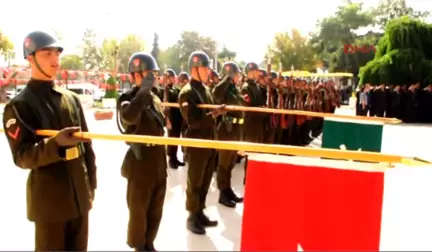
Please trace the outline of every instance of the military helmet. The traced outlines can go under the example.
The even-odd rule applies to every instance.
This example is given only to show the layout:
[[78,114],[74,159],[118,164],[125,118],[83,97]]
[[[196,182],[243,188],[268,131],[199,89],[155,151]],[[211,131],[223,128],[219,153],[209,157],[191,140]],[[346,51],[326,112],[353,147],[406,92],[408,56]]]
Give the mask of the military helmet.
[[257,64],[253,62],[250,62],[246,64],[244,68],[245,73],[248,74],[249,71],[258,70],[259,68],[258,64]]
[[225,62],[222,68],[222,75],[224,76],[228,76],[232,77],[236,75],[237,73],[241,73],[241,71],[239,67],[236,63],[232,61],[227,61],[229,62]]
[[178,75],[178,79],[180,80],[185,79],[189,79],[190,77],[188,73],[186,72],[182,72]]
[[176,74],[174,70],[172,69],[168,69],[165,71],[165,75],[166,74],[171,77],[176,77]]
[[267,77],[267,71],[265,69],[261,68],[259,69],[261,77]]
[[220,76],[218,72],[213,69],[211,71],[210,77],[212,78],[216,77],[220,78]]
[[278,78],[278,74],[274,71],[271,71],[271,79],[274,79]]
[[39,31],[36,31],[29,33],[26,37],[23,44],[23,51],[24,59],[27,59],[27,56],[32,55],[37,51],[42,49],[55,48],[61,53],[63,51],[63,47],[58,44],[58,40],[52,36],[47,33]]
[[156,61],[152,55],[146,52],[137,52],[132,55],[129,60],[128,67],[130,73],[146,71],[158,71],[160,70],[158,66]]
[[201,51],[196,51],[192,53],[191,54],[188,61],[189,68],[190,70],[194,67],[210,67],[210,60],[208,56],[205,52]]

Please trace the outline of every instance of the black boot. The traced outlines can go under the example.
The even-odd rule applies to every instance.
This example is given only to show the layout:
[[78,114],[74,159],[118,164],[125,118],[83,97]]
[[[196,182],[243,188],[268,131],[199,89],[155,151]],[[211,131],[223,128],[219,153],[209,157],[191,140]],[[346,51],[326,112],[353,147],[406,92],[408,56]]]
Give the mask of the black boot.
[[198,214],[193,214],[191,213],[188,218],[187,221],[187,229],[191,231],[192,233],[200,235],[204,235],[206,232],[206,231],[203,225],[200,223]]
[[243,198],[242,197],[238,197],[232,189],[233,188],[229,188],[228,190],[227,188],[227,194],[230,199],[231,200],[236,203],[241,203],[243,202]]
[[204,214],[203,210],[201,210],[198,214],[198,220],[200,224],[204,227],[214,227],[218,225],[218,221],[214,220],[210,220],[209,217]]
[[230,208],[235,208],[236,204],[236,203],[231,199],[228,188],[220,191],[219,198],[218,202],[223,205]]
[[178,169],[178,162],[177,164],[176,160],[172,159],[169,159],[169,167],[172,169]]
[[176,162],[178,167],[180,167],[181,165],[181,167],[185,166],[185,163],[184,162],[180,162],[177,158]]
[[240,155],[237,155],[236,162],[237,164],[241,163],[241,162],[244,157]]
[[157,251],[154,246],[152,242],[151,244],[147,244],[146,247],[147,251]]

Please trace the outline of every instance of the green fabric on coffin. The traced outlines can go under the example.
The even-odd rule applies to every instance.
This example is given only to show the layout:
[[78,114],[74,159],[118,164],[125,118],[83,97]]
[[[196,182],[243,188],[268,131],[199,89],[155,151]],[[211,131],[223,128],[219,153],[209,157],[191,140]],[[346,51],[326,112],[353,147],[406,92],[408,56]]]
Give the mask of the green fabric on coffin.
[[322,142],[322,147],[324,148],[341,149],[341,145],[345,145],[346,150],[353,150],[353,151],[361,149],[363,151],[381,152],[383,129],[383,123],[364,121],[345,121],[334,119],[325,119],[324,124]]

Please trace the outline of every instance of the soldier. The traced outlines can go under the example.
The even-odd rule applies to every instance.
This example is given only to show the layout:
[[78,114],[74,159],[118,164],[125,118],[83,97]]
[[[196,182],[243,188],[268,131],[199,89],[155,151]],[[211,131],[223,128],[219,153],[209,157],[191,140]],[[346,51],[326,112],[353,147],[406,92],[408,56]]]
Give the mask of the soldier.
[[[190,78],[189,74],[185,72],[181,72],[178,76],[178,83],[180,90],[187,84],[189,83],[190,79]],[[184,137],[186,132],[187,126],[186,122],[185,122],[182,117],[181,132],[181,136]],[[186,147],[182,146],[181,148],[183,153],[183,163],[185,163],[187,162],[186,151]]]
[[[251,62],[246,64],[244,68],[246,76],[246,81],[243,85],[241,89],[242,96],[245,101],[246,106],[255,107],[264,107],[266,104],[265,96],[262,89],[255,80],[261,79],[261,73],[256,63]],[[260,143],[264,143],[264,131],[265,119],[269,117],[262,113],[247,112],[245,113],[244,128],[244,141],[251,142]]]
[[[24,57],[30,63],[32,76],[25,89],[10,101],[5,107],[4,111],[3,124],[15,165],[24,169],[30,169],[27,186],[27,218],[35,223],[35,251],[86,251],[88,239],[88,213],[91,208],[95,190],[97,186],[95,158],[94,152],[90,141],[79,138],[73,135],[81,130],[88,131],[87,125],[81,104],[74,94],[55,85],[54,81],[59,67],[59,57],[63,49],[57,43],[55,38],[43,32],[36,31],[27,35],[23,45]],[[57,134],[51,137],[42,137],[35,134],[35,129],[42,129],[61,130]]]
[[[243,85],[241,89],[241,93],[244,100],[246,106],[255,107],[264,107],[266,104],[266,98],[262,87],[256,82],[262,75],[259,68],[257,64],[253,62],[245,64],[244,70],[246,75],[246,81]],[[261,113],[247,112],[245,114],[244,123],[243,140],[247,142],[262,143],[264,142],[264,127],[268,120],[268,115]],[[248,160],[246,155],[245,160],[245,177],[243,182],[245,183],[246,177],[246,172]]]
[[[127,241],[128,245],[138,251],[155,251],[154,243],[162,216],[163,206],[165,197],[167,178],[167,167],[165,146],[148,144],[127,143],[130,147],[125,155],[121,170],[123,177],[127,179],[127,202],[129,210],[128,236]],[[154,72],[159,70],[156,61],[149,53],[139,52],[132,55],[129,61],[129,71],[133,77],[135,86],[120,96],[118,103],[118,122],[124,129],[119,128],[122,133],[144,135],[163,136],[165,123],[161,102],[158,96],[151,91],[155,81]]]
[[190,79],[190,78],[189,74],[185,72],[181,72],[178,76],[178,82],[180,86],[181,87],[182,87],[189,83]]
[[[217,178],[217,185],[220,192],[219,197],[219,203],[228,207],[234,208],[236,203],[240,203],[244,200],[237,196],[234,192],[231,186],[231,172],[236,163],[237,157],[237,151],[223,150],[219,150],[218,153]],[[216,104],[243,105],[243,99],[239,91],[236,86],[236,82],[240,81],[241,76],[239,66],[234,62],[230,61],[223,64],[222,71],[223,78],[221,82],[214,87],[213,94]],[[217,126],[217,136],[218,140],[227,141],[241,141],[241,126],[243,125],[244,113],[239,111],[231,111],[219,118]]]
[[[214,140],[215,130],[215,118],[224,112],[223,106],[209,113],[205,110],[197,107],[198,104],[213,104],[212,96],[208,87],[204,83],[208,80],[210,73],[210,61],[208,56],[204,52],[196,51],[191,54],[189,58],[189,66],[191,77],[190,83],[184,86],[181,91],[179,96],[180,110],[183,118],[187,124],[186,137],[203,139]],[[217,226],[218,222],[210,220],[204,213],[207,195],[214,170],[216,153],[215,149],[208,149],[187,147],[188,174],[186,194],[186,210],[190,213],[187,222],[187,228],[193,233],[202,235],[206,232],[205,227],[212,227]]]
[[[165,89],[164,89],[166,93],[163,94],[167,96],[167,102],[172,103],[178,103],[178,96],[180,92],[180,88],[178,86],[174,85],[177,77],[175,71],[171,69],[167,69],[165,74],[166,80],[164,78],[165,85]],[[165,114],[168,118],[171,124],[171,128],[168,131],[168,137],[174,137],[179,138],[181,134],[182,120],[183,122],[179,108],[166,108],[166,112]],[[176,169],[180,166],[184,166],[185,164],[179,161],[177,157],[178,146],[169,145],[167,153],[169,158],[169,165],[171,169]]]
[[[164,94],[164,90],[161,86],[159,82],[159,78],[157,78],[153,85],[153,88],[152,86],[151,90],[153,93],[154,94],[161,100],[163,100]],[[157,74],[156,72],[155,75]]]
[[221,80],[219,73],[217,72],[213,69],[211,71],[210,77],[208,81],[208,86],[212,92],[213,89]]

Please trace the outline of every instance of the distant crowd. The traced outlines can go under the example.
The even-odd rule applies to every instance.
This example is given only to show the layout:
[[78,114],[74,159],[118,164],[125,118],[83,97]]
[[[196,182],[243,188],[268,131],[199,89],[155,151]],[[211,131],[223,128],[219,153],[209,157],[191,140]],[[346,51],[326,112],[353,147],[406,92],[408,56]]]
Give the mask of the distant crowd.
[[374,87],[368,84],[361,87],[356,94],[357,99],[356,110],[356,115],[367,116],[372,116],[393,118],[397,118],[407,123],[432,123],[432,85],[421,88],[420,83],[408,85],[384,85],[384,84]]

